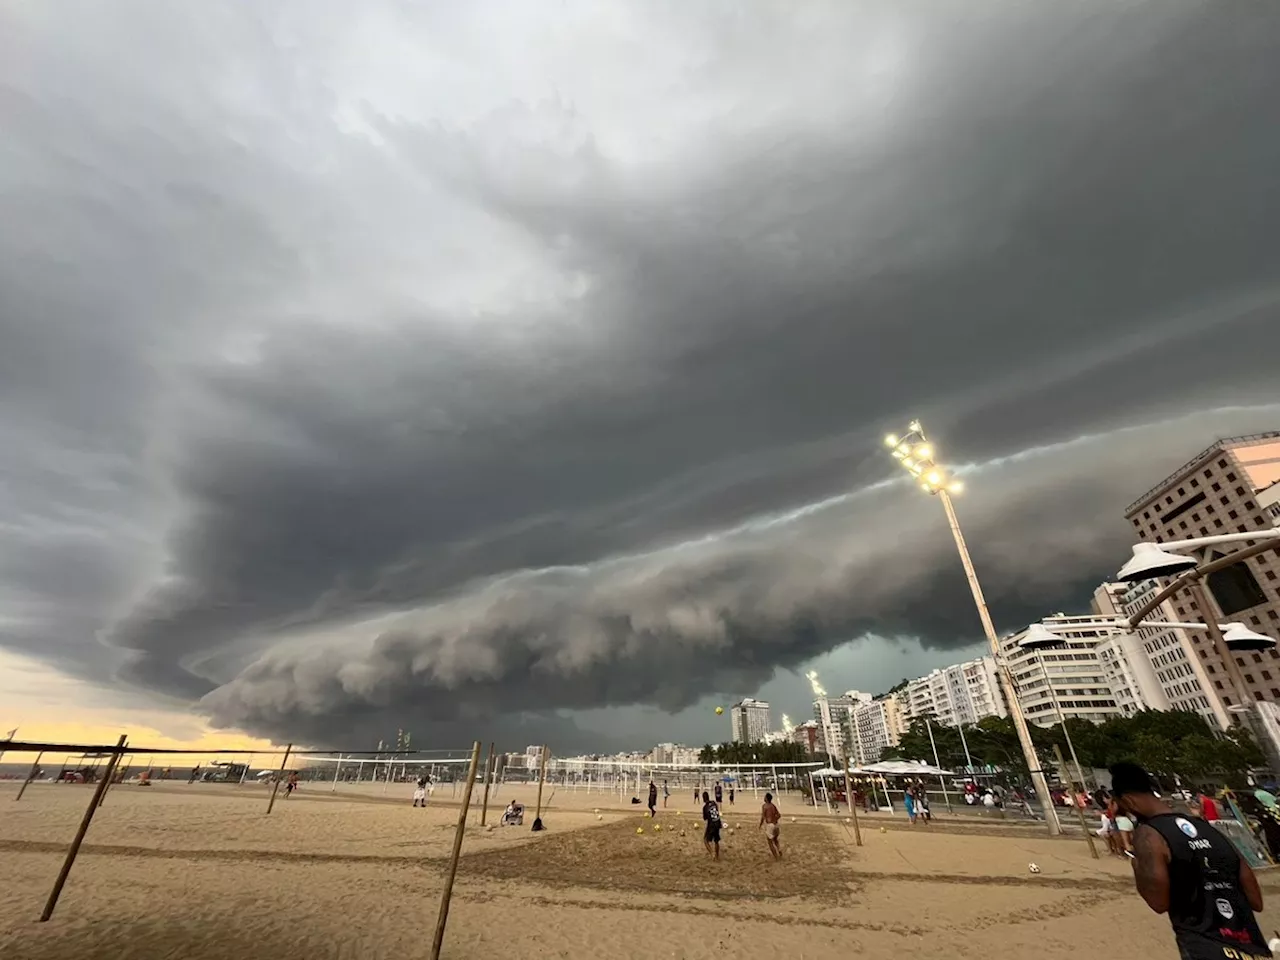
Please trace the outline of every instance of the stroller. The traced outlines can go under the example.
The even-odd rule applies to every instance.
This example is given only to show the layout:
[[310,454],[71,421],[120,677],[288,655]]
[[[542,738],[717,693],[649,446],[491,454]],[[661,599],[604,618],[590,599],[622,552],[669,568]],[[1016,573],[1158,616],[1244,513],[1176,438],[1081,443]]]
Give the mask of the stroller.
[[503,813],[501,820],[501,825],[506,826],[511,825],[522,826],[524,821],[524,806],[521,804],[516,804],[512,807],[508,807]]

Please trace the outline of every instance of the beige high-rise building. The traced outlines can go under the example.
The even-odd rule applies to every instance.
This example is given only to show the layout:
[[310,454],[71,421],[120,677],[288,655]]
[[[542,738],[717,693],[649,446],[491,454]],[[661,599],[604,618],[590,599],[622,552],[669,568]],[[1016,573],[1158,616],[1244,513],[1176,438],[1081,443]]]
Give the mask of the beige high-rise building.
[[901,704],[895,695],[890,694],[854,706],[851,715],[853,735],[852,759],[861,765],[877,762],[885,748],[898,745],[901,736],[906,730]]
[[1121,714],[1099,655],[1099,648],[1111,631],[1099,625],[1094,615],[1078,616],[1055,615],[1044,619],[1045,626],[1064,639],[1062,645],[1049,650],[1029,651],[1020,646],[1027,629],[1000,638],[1000,649],[1013,677],[1025,717],[1029,722],[1042,726],[1053,726],[1059,722],[1058,709],[1067,718],[1086,719],[1096,723]]
[[734,742],[752,744],[762,742],[771,727],[769,702],[745,698],[731,707],[731,720],[732,738]]
[[[1272,529],[1274,520],[1269,511],[1275,486],[1280,480],[1280,431],[1220,440],[1197,455],[1130,505],[1124,515],[1142,540],[1164,542],[1216,535]],[[1176,619],[1198,621],[1212,616],[1219,622],[1238,621],[1262,634],[1280,638],[1280,547],[1237,564],[1206,579],[1212,610],[1201,611],[1189,591],[1181,591],[1170,600]],[[1247,695],[1257,701],[1280,700],[1280,655],[1274,650],[1234,655],[1248,688]],[[1194,630],[1188,637],[1214,690],[1228,708],[1239,702],[1225,669],[1206,633]],[[1231,544],[1203,549],[1198,554],[1203,561],[1226,555],[1242,545]]]

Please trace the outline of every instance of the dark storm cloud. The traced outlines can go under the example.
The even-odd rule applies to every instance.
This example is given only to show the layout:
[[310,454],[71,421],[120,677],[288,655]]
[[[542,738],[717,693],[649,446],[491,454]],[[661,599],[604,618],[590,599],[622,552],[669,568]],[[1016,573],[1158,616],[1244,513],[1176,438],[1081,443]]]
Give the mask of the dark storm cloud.
[[[710,690],[743,690],[865,631],[954,646],[974,640],[972,606],[935,506],[889,485],[879,435],[921,415],[955,458],[977,463],[964,514],[991,599],[1008,625],[1078,601],[1124,558],[1123,504],[1214,436],[1275,425],[1279,395],[1272,368],[1280,306],[1272,243],[1280,223],[1280,129],[1268,121],[1280,72],[1280,13],[1158,5],[988,5],[978,18],[951,4],[754,8],[750,16],[664,6],[471,7],[449,15],[372,3],[353,21],[331,4],[206,10],[196,25],[161,4],[134,4],[68,34],[53,8],[5,14],[21,55],[0,66],[9,151],[0,165],[0,432],[12,457],[0,491],[0,519],[23,546],[0,563],[0,642],[88,674],[120,662],[124,681],[196,700],[221,724],[330,742],[401,716],[503,732],[569,709],[645,702],[676,710]],[[1205,369],[1231,343],[1230,378]]]

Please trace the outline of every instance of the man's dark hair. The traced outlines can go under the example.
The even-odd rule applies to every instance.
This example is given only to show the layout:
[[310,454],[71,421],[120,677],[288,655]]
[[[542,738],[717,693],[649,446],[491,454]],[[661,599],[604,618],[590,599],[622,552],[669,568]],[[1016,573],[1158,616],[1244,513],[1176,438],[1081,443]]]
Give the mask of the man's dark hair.
[[767,792],[764,798],[766,802],[772,802],[773,797],[771,793]]
[[1112,781],[1111,788],[1111,793],[1117,797],[1128,794],[1144,794],[1153,795],[1155,791],[1154,785],[1150,776],[1142,767],[1134,763],[1122,762],[1112,765],[1109,769]]
[[703,791],[702,795],[702,799],[704,803],[710,802],[709,795],[707,791]]

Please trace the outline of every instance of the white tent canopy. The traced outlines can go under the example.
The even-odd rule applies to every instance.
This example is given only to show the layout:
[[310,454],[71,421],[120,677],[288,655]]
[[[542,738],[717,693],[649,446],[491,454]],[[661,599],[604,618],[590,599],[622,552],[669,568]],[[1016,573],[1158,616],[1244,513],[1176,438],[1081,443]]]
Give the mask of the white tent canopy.
[[908,761],[893,760],[876,763],[859,768],[857,772],[880,775],[897,776],[927,776],[931,777],[954,776],[954,772],[924,763]]

